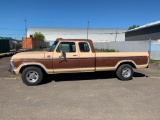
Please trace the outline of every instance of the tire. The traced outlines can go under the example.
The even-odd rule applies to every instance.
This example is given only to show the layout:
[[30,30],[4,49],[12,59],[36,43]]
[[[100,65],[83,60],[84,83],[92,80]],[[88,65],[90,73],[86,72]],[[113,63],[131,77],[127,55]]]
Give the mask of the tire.
[[24,83],[29,86],[34,86],[38,85],[42,82],[43,76],[42,70],[40,68],[36,67],[29,67],[25,68],[22,72],[22,79],[23,83]]
[[117,77],[121,80],[131,80],[133,76],[133,68],[128,64],[123,64],[120,66],[119,67],[116,72]]

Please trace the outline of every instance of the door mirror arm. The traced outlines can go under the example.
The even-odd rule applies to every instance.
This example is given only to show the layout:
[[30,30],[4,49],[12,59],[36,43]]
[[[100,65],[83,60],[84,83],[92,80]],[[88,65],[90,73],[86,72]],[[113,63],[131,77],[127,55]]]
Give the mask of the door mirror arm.
[[66,53],[64,52],[60,52],[62,53],[61,56],[59,56],[60,59],[64,59],[66,62]]

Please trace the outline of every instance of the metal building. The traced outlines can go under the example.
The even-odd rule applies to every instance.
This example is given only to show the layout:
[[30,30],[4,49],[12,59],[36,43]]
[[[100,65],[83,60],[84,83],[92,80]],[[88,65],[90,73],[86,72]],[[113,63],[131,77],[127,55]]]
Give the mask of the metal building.
[[5,37],[0,37],[0,53],[3,53],[10,52],[10,46],[9,42],[11,38]]
[[147,40],[151,40],[149,39],[154,40],[160,40],[160,21],[155,21],[157,22],[150,23],[136,28],[125,32],[125,41],[136,41]]
[[[53,41],[57,39],[57,38],[72,39],[78,38],[79,39],[86,39],[87,37],[87,29],[83,28],[29,28],[27,32],[27,36],[28,38],[31,34],[32,35],[36,32],[40,32],[45,35],[46,41]],[[115,29],[99,28],[101,29],[97,28],[90,28],[88,31],[88,39],[90,39],[94,41],[94,42],[105,41],[125,41],[125,31],[128,29]]]

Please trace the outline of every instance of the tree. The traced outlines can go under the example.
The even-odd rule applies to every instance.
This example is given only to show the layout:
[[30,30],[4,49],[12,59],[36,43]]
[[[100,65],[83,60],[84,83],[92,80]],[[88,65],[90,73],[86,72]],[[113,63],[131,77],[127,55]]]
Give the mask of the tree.
[[128,30],[129,30],[139,27],[139,25],[133,25],[129,27]]
[[45,40],[45,36],[40,32],[36,32],[33,34],[33,38],[39,39],[44,41]]

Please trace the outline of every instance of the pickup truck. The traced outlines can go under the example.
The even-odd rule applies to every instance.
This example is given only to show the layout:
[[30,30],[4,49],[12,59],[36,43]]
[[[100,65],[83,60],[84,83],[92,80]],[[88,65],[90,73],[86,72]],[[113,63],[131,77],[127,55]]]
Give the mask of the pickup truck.
[[103,71],[115,71],[118,78],[119,79],[124,80],[128,80],[132,79],[133,75],[133,68],[137,69],[142,68],[147,68],[148,66],[149,58],[149,54],[146,52],[95,52],[95,50],[92,41],[87,39],[57,39],[53,44],[48,50],[49,51],[37,52],[28,52],[20,53],[13,55],[10,61],[10,67],[9,71],[14,73],[17,74],[21,73],[22,79],[25,84],[31,86],[37,85],[41,83],[45,78],[42,77],[44,77],[44,73],[50,74],[69,73],[90,72]]

